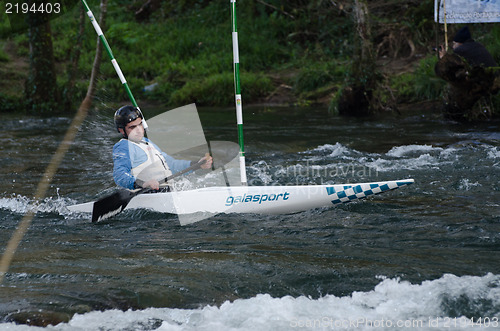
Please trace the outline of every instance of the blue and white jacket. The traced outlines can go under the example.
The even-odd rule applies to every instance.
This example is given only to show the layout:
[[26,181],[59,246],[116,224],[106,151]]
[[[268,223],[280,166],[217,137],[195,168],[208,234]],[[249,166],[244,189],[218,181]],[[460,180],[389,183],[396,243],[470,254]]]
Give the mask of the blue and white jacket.
[[[153,143],[147,138],[144,138],[139,144],[126,139],[122,139],[113,146],[113,160],[114,164],[113,175],[115,183],[127,189],[132,189],[136,188],[137,175],[143,170],[154,163],[162,164],[164,168],[163,173],[161,177],[163,178],[169,175],[180,171],[190,166],[191,162],[186,160],[177,160],[162,151],[157,145]],[[145,181],[152,178],[140,178]],[[155,178],[157,180],[162,178]]]

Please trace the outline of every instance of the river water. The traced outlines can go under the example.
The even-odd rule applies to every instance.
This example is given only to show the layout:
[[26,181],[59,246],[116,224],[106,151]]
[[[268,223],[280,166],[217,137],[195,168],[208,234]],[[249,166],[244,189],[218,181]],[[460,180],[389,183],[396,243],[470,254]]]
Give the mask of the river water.
[[[86,202],[113,191],[111,147],[120,138],[113,127],[111,115],[92,113],[86,120],[56,174],[43,201],[33,202],[35,188],[72,119],[64,117],[42,119],[2,115],[0,174],[0,252],[4,252],[8,242],[27,210],[35,203],[36,214],[17,251],[0,288],[0,330],[92,330],[305,330],[309,329],[380,330],[412,329],[425,330],[500,330],[500,122],[465,125],[444,121],[434,114],[422,112],[364,120],[336,117],[324,109],[274,108],[245,108],[245,140],[248,176],[252,185],[333,184],[415,178],[413,185],[347,205],[286,215],[222,214],[182,227],[177,217],[144,210],[126,211],[101,224],[91,224],[88,215],[70,213],[65,206]],[[233,110],[200,109],[200,116],[207,140],[237,141]]]

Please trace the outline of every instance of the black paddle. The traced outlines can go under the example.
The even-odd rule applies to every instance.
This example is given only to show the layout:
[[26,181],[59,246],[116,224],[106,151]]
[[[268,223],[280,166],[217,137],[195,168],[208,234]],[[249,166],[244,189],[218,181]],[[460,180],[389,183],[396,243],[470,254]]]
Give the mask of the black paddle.
[[[124,210],[132,198],[139,194],[151,191],[151,188],[144,188],[137,191],[131,191],[124,189],[110,195],[94,202],[92,214],[92,222],[98,222],[106,219],[118,214],[119,213]],[[181,171],[178,172],[160,181],[160,183],[167,182],[172,179],[191,171],[199,169],[207,160],[202,160]]]

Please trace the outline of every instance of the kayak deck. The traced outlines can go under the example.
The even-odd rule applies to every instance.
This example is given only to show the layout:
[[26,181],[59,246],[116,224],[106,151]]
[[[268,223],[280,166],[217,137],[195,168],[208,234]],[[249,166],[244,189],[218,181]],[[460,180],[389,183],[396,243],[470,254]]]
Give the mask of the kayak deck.
[[[329,185],[285,186],[247,186],[225,187],[210,187],[184,191],[157,193],[139,194],[132,199],[125,209],[144,208],[156,211],[180,215],[198,213],[208,213],[212,214],[227,213],[288,214],[316,208],[327,207],[339,204],[346,203],[399,188],[414,183],[413,179],[364,183]],[[73,212],[92,213],[94,201],[66,207]]]

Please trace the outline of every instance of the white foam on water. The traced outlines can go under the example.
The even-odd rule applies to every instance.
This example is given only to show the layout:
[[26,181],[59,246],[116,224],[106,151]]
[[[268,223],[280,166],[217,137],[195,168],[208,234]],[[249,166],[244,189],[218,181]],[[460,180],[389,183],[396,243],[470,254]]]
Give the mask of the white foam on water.
[[[456,147],[459,145],[451,145],[443,148],[430,145],[418,145],[418,144],[395,146],[385,153],[366,153],[345,146],[340,143],[321,145],[313,149],[298,153],[303,155],[298,163],[285,165],[269,165],[262,161],[251,165],[248,169],[251,176],[256,177],[265,185],[280,185],[285,179],[288,186],[290,179],[298,179],[293,182],[297,185],[312,184],[328,184],[346,180],[350,182],[357,180],[361,181],[377,177],[379,172],[382,173],[402,171],[427,170],[440,170],[444,167],[452,166],[478,157],[475,155],[484,155],[495,162],[492,166],[496,167],[500,166],[500,162],[496,162],[500,157],[500,153],[496,147],[484,144],[480,145],[464,145],[464,147]],[[273,173],[270,178],[269,173]]]
[[[368,167],[381,172],[386,172],[396,170],[415,170],[425,168],[436,168],[444,164],[449,164],[457,159],[457,149],[453,147],[444,148],[427,145],[406,145],[393,147],[386,153],[364,153],[347,147],[337,142],[335,145],[325,144],[307,152],[312,155],[306,160],[311,164],[327,159],[333,158],[336,165],[356,167]],[[331,153],[325,157],[325,152]],[[345,164],[346,160],[350,164]],[[323,155],[317,155],[318,153]]]
[[326,152],[331,153],[327,156],[330,157],[348,156],[353,150],[350,149],[340,143],[337,142],[337,143],[333,145],[329,144],[324,144],[326,145],[319,146],[315,149],[313,149],[313,151]]
[[[352,149],[338,142],[333,145],[331,144],[327,144],[319,146],[311,150],[308,150],[298,154],[309,154],[308,158],[305,159],[310,162],[333,158],[335,159],[356,160],[364,154],[354,149]],[[329,153],[326,155],[324,154]]]
[[0,209],[6,209],[16,213],[24,213],[28,211],[31,204],[31,200],[28,198],[24,196],[18,195],[19,196],[14,196],[10,198],[0,198]]
[[371,167],[375,169],[380,172],[386,172],[396,170],[415,170],[425,168],[438,168],[442,162],[436,157],[426,153],[418,156],[414,158],[408,158],[395,160],[391,159],[379,158],[373,161],[368,161],[364,163],[367,167]]
[[118,310],[98,311],[74,315],[70,322],[44,328],[29,327],[8,323],[0,324],[1,330],[31,330],[35,329],[52,330],[180,330],[186,331],[213,330],[359,330],[500,330],[500,276],[489,273],[483,276],[456,276],[448,273],[438,279],[424,281],[418,285],[396,278],[377,277],[382,281],[372,290],[365,292],[354,292],[350,295],[340,297],[329,295],[316,299],[303,296],[295,298],[290,296],[274,298],[267,294],[260,294],[251,298],[225,302],[219,306],[207,306],[197,309],[150,308],[142,310],[134,310],[122,311]]
[[435,151],[443,151],[443,148],[438,147],[434,147],[430,145],[406,145],[402,146],[397,146],[392,148],[388,151],[386,155],[394,157],[402,157],[408,154],[419,152],[417,153],[427,152],[427,153]]
[[483,186],[478,182],[472,182],[468,179],[466,178],[462,178],[459,183],[459,189],[461,190],[468,191],[475,187],[478,187]]
[[488,153],[487,154],[489,158],[495,159],[500,158],[500,150],[499,152],[498,147],[494,147],[492,146],[488,149]]
[[25,196],[19,195],[12,195],[11,197],[5,198],[0,198],[0,209],[5,209],[10,211],[14,213],[24,214],[31,211],[35,213],[56,213],[62,215],[70,215],[70,211],[65,207],[76,203],[72,199],[57,197],[58,198],[48,197],[41,201],[36,201],[32,199]]
[[[500,150],[497,148],[499,147],[490,146],[487,150],[487,157],[495,161],[499,160],[500,158]],[[493,165],[493,166],[498,167],[496,168],[500,167],[500,160]]]
[[440,147],[436,147],[428,145],[405,145],[391,148],[386,154],[370,162],[366,162],[365,165],[369,167],[374,167],[377,171],[384,172],[396,170],[415,170],[427,168],[438,168],[445,164],[449,164],[456,160],[456,153],[458,150],[452,147],[444,149]]

